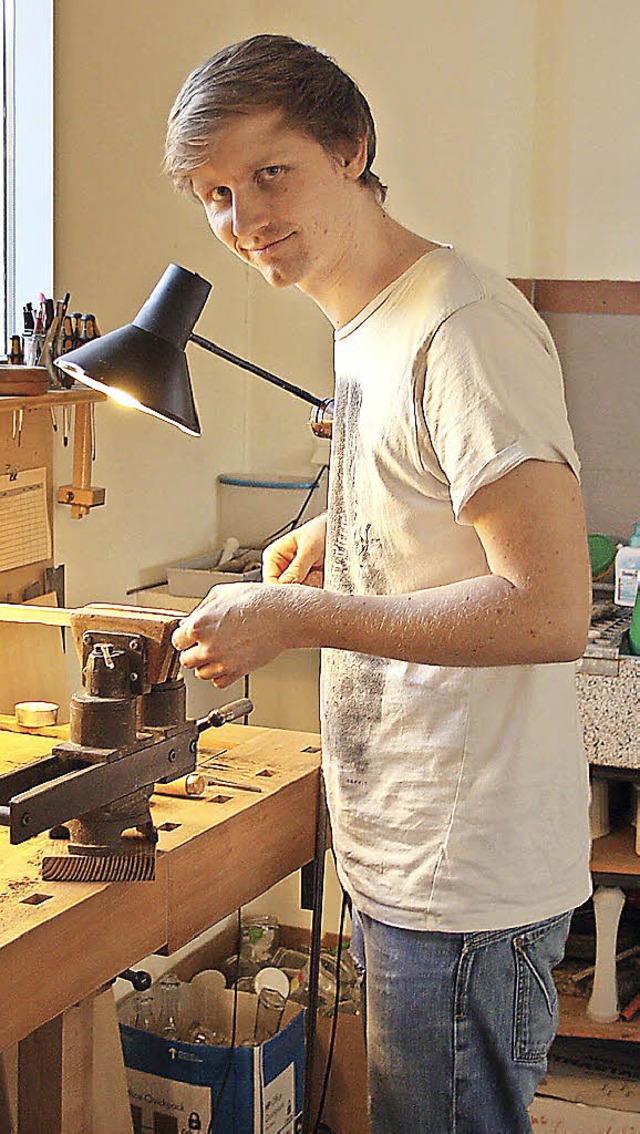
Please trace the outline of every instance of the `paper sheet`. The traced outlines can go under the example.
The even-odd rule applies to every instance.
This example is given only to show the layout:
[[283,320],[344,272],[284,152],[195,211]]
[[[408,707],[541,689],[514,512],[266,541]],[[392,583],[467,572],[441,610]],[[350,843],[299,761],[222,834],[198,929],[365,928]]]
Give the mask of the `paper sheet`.
[[0,572],[50,558],[52,554],[52,539],[47,506],[46,469],[42,467],[0,476]]

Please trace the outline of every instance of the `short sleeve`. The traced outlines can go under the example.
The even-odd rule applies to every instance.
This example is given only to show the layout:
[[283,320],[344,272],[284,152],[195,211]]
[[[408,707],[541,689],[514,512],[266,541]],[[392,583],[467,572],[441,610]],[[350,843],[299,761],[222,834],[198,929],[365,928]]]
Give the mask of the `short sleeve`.
[[449,485],[454,514],[459,521],[461,510],[479,488],[499,478],[527,459],[565,462],[579,477],[579,462],[568,421],[560,364],[551,336],[543,322],[532,309],[530,318],[491,297],[478,300],[454,312],[442,323],[432,337],[426,357],[422,424]]

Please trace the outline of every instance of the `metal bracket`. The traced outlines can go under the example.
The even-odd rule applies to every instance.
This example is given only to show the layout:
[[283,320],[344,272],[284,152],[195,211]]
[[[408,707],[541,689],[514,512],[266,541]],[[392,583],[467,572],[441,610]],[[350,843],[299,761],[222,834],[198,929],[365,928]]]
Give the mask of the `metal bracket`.
[[0,819],[10,826],[10,843],[18,844],[39,833],[113,802],[164,778],[174,779],[195,770],[197,753],[197,736],[193,722],[187,722],[187,727],[159,741],[144,737],[138,747],[120,752],[117,758],[87,765],[82,758],[82,749],[68,741],[55,747],[51,755],[0,777]]
[[127,634],[122,632],[92,630],[84,633],[82,640],[82,656],[83,676],[90,653],[98,645],[112,645],[126,654],[130,677],[130,691],[132,695],[140,695],[146,692],[144,677],[147,670],[147,643],[144,636]]

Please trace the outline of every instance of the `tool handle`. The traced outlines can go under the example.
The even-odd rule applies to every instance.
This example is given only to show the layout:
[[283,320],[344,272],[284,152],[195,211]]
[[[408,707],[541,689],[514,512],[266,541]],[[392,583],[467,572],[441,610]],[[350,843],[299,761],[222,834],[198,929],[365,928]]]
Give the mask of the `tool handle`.
[[252,701],[247,698],[241,698],[221,707],[213,710],[205,717],[195,722],[198,735],[210,727],[220,727],[226,723],[229,723],[249,714],[253,711],[254,706]]
[[206,786],[204,777],[197,773],[190,773],[167,783],[156,783],[154,790],[154,794],[166,795],[181,798],[197,797],[202,795]]
[[148,971],[140,970],[127,969],[118,975],[123,979],[129,981],[137,992],[145,991],[151,987],[152,981],[151,975]]

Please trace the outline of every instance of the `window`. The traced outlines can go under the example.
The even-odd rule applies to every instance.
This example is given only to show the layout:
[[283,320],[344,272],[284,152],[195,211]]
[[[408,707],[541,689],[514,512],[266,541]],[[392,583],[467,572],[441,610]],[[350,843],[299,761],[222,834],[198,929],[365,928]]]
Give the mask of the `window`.
[[40,292],[53,293],[53,0],[2,0],[2,76],[3,124],[1,164],[2,189],[0,250],[2,255],[4,284],[0,298],[0,352],[6,353],[8,335],[22,330],[22,307],[26,301],[37,302]]

